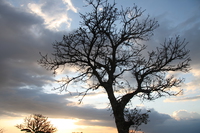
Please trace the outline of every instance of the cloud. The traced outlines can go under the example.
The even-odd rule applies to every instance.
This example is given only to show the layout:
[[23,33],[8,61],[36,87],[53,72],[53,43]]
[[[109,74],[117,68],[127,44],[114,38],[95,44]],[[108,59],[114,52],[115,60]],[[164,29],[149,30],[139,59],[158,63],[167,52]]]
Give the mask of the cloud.
[[[32,13],[37,15],[43,18],[44,19],[44,23],[46,27],[47,28],[53,30],[59,30],[63,29],[65,30],[70,28],[72,20],[68,15],[68,11],[71,10],[75,13],[77,13],[77,10],[73,5],[70,0],[57,1],[58,0],[53,0],[49,1],[46,1],[42,3],[30,3],[28,4],[28,8],[30,9]],[[64,5],[65,7],[62,6]]]
[[[193,113],[185,111],[178,111],[174,112],[174,113],[173,117],[170,116],[166,114],[163,114],[159,113],[153,109],[151,109],[150,117],[150,121],[147,125],[143,125],[140,127],[142,131],[149,133],[169,133],[187,133],[189,132],[196,133],[200,131],[199,123],[200,121],[200,114],[193,112]],[[176,119],[179,118],[179,120]]]
[[68,9],[66,10],[71,10],[76,13],[79,12],[77,10],[73,5],[71,1],[72,0],[62,0],[63,2],[63,3],[67,4]]
[[169,98],[164,100],[164,102],[180,102],[191,101],[195,101],[200,100],[200,95],[196,95],[198,96],[194,96],[188,97],[184,96],[179,98]]
[[89,126],[96,126],[109,127],[113,127],[114,129],[115,126],[114,119],[112,119],[111,115],[109,120],[94,120],[96,119],[92,120],[85,120],[81,119],[74,123],[77,125],[82,126],[80,125]]
[[[4,90],[4,91],[0,93],[0,101],[4,101],[0,103],[1,109],[0,115],[3,116],[12,116],[12,117],[16,116],[20,114],[27,114],[40,113],[53,118],[63,118],[74,119],[79,118],[77,119],[82,119],[82,121],[88,121],[88,125],[91,121],[97,120],[98,121],[104,121],[108,123],[114,119],[110,116],[111,113],[106,109],[97,109],[90,105],[78,106],[66,106],[73,102],[66,100],[72,96],[65,94],[66,95],[50,94],[44,93],[41,88],[25,88],[23,89],[12,89]],[[100,122],[102,125],[106,126],[106,123]],[[87,122],[83,122],[86,124],[87,126]]]
[[[97,109],[92,106],[66,106],[73,104],[71,101],[65,99],[72,97],[68,95],[51,94],[45,93],[45,87],[50,86],[54,79],[50,72],[46,71],[37,64],[37,61],[40,57],[38,52],[47,53],[52,53],[52,42],[61,39],[64,32],[60,31],[56,31],[49,30],[44,27],[44,23],[45,21],[43,17],[35,13],[35,14],[25,11],[20,8],[17,9],[4,1],[0,1],[0,27],[3,32],[0,33],[1,46],[0,53],[0,61],[1,69],[0,74],[2,75],[0,78],[0,108],[1,106],[0,116],[18,116],[24,114],[41,113],[50,117],[70,118],[72,117],[90,121],[94,118],[98,120],[106,119],[110,116],[110,112],[105,109]],[[43,12],[48,11],[53,3],[47,3],[51,5],[49,5],[48,7],[46,2],[46,5],[39,5],[37,8]]]
[[184,18],[183,21],[178,21],[174,23],[169,19],[169,16],[167,16],[167,12],[155,17],[158,21],[160,25],[156,30],[155,29],[154,35],[148,43],[147,41],[148,49],[153,49],[161,43],[163,43],[165,38],[174,37],[179,34],[182,40],[185,38],[188,43],[186,47],[190,52],[190,56],[192,60],[190,63],[191,69],[188,74],[179,72],[173,73],[175,72],[168,74],[173,74],[177,77],[185,78],[185,83],[180,87],[184,90],[183,95],[176,98],[169,98],[164,101],[167,102],[172,102],[189,101],[199,100],[199,96],[198,94],[200,93],[199,88],[200,79],[199,76],[200,65],[199,58],[200,54],[199,53],[200,49],[199,44],[200,40],[199,35],[200,37],[200,19],[199,21],[200,15],[196,13],[200,9],[198,8],[194,8],[192,13],[191,16]]
[[181,120],[189,120],[196,119],[200,119],[200,114],[199,114],[195,112],[189,112],[185,110],[181,110],[173,112],[173,116],[172,114],[173,118],[175,118],[175,119],[180,121]]
[[[185,83],[183,83],[181,87],[183,90],[183,94],[178,96],[174,98],[168,98],[163,101],[165,102],[181,102],[192,101],[196,101],[200,100],[200,90],[199,92],[200,86],[199,88],[200,84],[200,76],[199,78],[200,73],[199,69],[195,66],[193,66],[192,69],[189,74],[183,75],[185,79],[186,79]],[[178,74],[181,76],[182,76],[182,75]]]
[[[58,33],[52,32],[42,27],[43,23],[43,19],[35,15],[31,14],[27,12],[23,12],[22,10],[14,8],[2,1],[0,3],[0,29],[5,32],[0,32],[1,47],[0,52],[0,61],[1,69],[0,74],[5,76],[0,76],[1,89],[12,87],[19,88],[25,86],[36,86],[40,87],[48,83],[53,80],[49,73],[50,72],[45,71],[36,63],[39,58],[39,52],[48,52],[52,50],[51,43],[55,40],[51,38],[56,38],[63,33]],[[38,32],[39,36],[33,31],[33,28],[36,29],[38,28]]]
[[[22,9],[13,7],[8,3],[1,0],[0,3],[0,29],[4,32],[0,32],[1,47],[0,52],[0,62],[1,68],[0,75],[1,73],[0,82],[0,99],[1,115],[8,115],[12,116],[16,112],[20,114],[23,113],[29,113],[35,111],[42,112],[45,108],[52,107],[50,103],[47,103],[47,107],[45,106],[45,102],[41,101],[36,97],[40,96],[45,97],[50,96],[52,99],[58,95],[51,95],[44,93],[44,86],[50,85],[54,78],[48,71],[46,71],[37,64],[37,61],[40,57],[39,52],[48,53],[52,51],[52,43],[57,39],[61,39],[63,32],[57,32],[51,31],[45,28],[43,24],[44,23],[43,18],[34,14],[27,12]],[[45,101],[45,99],[40,98],[40,99]]]
[[199,35],[200,37],[200,28],[199,30],[200,24],[200,15],[195,12],[199,12],[199,8],[197,5],[197,8],[192,9],[190,13],[191,13],[191,16],[187,17],[186,17],[181,21],[174,20],[174,23],[172,20],[168,15],[170,15],[166,12],[161,14],[157,16],[154,16],[156,20],[158,20],[159,25],[160,25],[154,32],[154,36],[152,36],[151,40],[147,42],[148,47],[149,49],[153,49],[160,44],[164,42],[165,38],[167,39],[171,37],[175,37],[176,35],[180,35],[181,39],[183,39],[185,38],[188,43],[187,47],[186,48],[190,50],[190,55],[192,60],[191,65],[192,67],[196,66],[200,66],[199,63],[199,53],[200,49],[199,44],[200,40]]

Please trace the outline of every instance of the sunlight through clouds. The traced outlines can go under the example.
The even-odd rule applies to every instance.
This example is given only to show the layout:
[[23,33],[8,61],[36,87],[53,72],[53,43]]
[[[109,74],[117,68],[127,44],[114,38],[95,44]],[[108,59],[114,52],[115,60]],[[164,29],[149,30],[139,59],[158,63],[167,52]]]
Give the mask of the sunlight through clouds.
[[76,13],[79,12],[77,10],[73,5],[71,1],[72,0],[62,0],[63,2],[63,3],[67,4],[68,9],[66,10],[71,10]]
[[163,101],[166,102],[179,102],[194,101],[198,101],[200,98],[200,77],[199,79],[200,74],[200,70],[196,68],[192,68],[192,70],[190,70],[190,74],[185,74],[179,75],[179,73],[176,73],[172,72],[169,74],[174,74],[174,75],[183,77],[186,80],[185,83],[182,84],[181,87],[183,89],[183,93],[177,96],[178,97],[173,97],[167,98]]
[[60,8],[59,2],[54,1],[41,3],[30,3],[29,2],[28,7],[31,11],[33,13],[43,18],[44,20],[44,25],[49,29],[58,31],[61,30],[65,30],[70,28],[72,19],[68,16],[67,11],[71,10],[76,13],[77,13],[77,9],[73,6],[70,0],[63,0],[63,3],[65,3],[61,6],[65,6],[65,8],[61,7]]
[[53,125],[59,129],[61,133],[63,130],[63,132],[67,132],[65,131],[69,132],[69,130],[72,131],[76,129],[77,128],[79,127],[75,125],[75,121],[76,122],[79,120],[71,119],[49,119]]

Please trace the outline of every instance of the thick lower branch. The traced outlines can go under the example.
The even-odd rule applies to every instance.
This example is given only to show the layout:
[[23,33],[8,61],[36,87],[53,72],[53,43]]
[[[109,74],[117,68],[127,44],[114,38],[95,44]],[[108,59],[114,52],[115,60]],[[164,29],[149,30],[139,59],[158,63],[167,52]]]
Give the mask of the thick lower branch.
[[140,92],[137,90],[131,93],[129,93],[123,96],[120,100],[120,105],[122,108],[126,108],[125,107],[130,100],[137,94]]

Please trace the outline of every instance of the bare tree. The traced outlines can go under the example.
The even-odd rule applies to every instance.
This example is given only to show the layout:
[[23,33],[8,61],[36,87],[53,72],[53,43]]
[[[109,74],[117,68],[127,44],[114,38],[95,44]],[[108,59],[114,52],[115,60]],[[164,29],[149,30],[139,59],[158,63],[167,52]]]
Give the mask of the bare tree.
[[[126,108],[129,108],[128,104],[133,97],[138,97],[144,100],[153,100],[167,95],[170,96],[175,96],[183,91],[179,88],[183,80],[167,73],[173,71],[182,72],[186,72],[190,70],[189,60],[190,62],[189,51],[185,48],[187,43],[178,36],[174,38],[166,39],[166,41],[152,51],[144,52],[147,50],[147,46],[138,42],[144,41],[148,41],[153,34],[153,32],[158,26],[158,22],[148,16],[145,19],[142,15],[144,11],[134,5],[128,8],[116,8],[116,3],[111,4],[106,0],[87,0],[88,6],[92,6],[92,11],[85,14],[80,14],[82,21],[79,28],[71,33],[63,36],[63,40],[59,42],[54,42],[53,47],[55,50],[52,57],[41,54],[40,64],[48,70],[51,70],[55,73],[60,66],[72,67],[78,70],[75,77],[68,77],[58,82],[63,82],[62,86],[57,89],[69,91],[67,87],[70,83],[80,82],[87,84],[88,82],[88,87],[81,93],[83,97],[80,100],[91,90],[104,89],[108,96],[115,120],[116,126],[119,133],[128,133],[131,125],[135,125],[147,122],[147,115],[143,117],[144,119],[138,123],[134,120],[138,117],[134,115],[129,115],[127,120]],[[96,81],[91,83],[86,81],[91,80],[91,79]],[[127,74],[130,78],[125,78]],[[142,114],[135,114],[142,116]]]
[[40,114],[33,114],[35,115],[30,115],[30,116],[25,118],[24,121],[24,123],[22,124],[16,125],[17,128],[21,129],[21,131],[24,131],[34,133],[52,133],[57,131],[57,128],[53,127],[52,123],[51,125],[50,122],[49,120],[48,122],[48,117],[46,117]]

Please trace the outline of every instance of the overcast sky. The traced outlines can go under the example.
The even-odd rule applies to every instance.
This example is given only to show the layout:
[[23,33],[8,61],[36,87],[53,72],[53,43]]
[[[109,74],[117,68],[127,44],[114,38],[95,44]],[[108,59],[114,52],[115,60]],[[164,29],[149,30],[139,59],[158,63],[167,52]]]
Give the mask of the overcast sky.
[[[93,93],[89,95],[83,100],[83,104],[79,105],[75,92],[71,95],[50,90],[56,85],[52,73],[39,66],[37,62],[40,58],[39,52],[48,53],[52,53],[52,43],[61,40],[63,35],[79,27],[80,18],[79,17],[79,12],[83,13],[91,9],[88,7],[84,7],[85,3],[83,0],[0,0],[0,64],[1,68],[0,73],[0,128],[4,128],[6,133],[11,133],[16,132],[21,133],[13,126],[20,123],[8,123],[11,121],[22,119],[26,116],[33,113],[41,113],[51,118],[72,119],[77,119],[75,123],[80,130],[89,133],[104,133],[104,131],[116,132],[113,118],[108,108],[107,96],[104,94],[97,94]],[[163,42],[167,38],[179,35],[182,39],[185,38],[188,43],[187,47],[190,51],[191,60],[191,66],[192,70],[186,74],[176,74],[185,78],[185,83],[181,86],[184,90],[184,94],[176,97],[169,97],[161,98],[152,102],[142,102],[137,99],[133,99],[133,106],[139,106],[142,110],[151,109],[150,122],[146,125],[140,127],[146,133],[199,133],[200,129],[199,125],[200,121],[200,43],[200,0],[128,0],[124,1],[120,0],[116,0],[117,5],[120,9],[121,5],[124,7],[130,6],[134,3],[143,9],[146,9],[144,16],[149,15],[157,20],[160,26],[155,30],[154,35],[147,44],[151,47]],[[65,75],[71,74],[70,70],[66,70]]]

